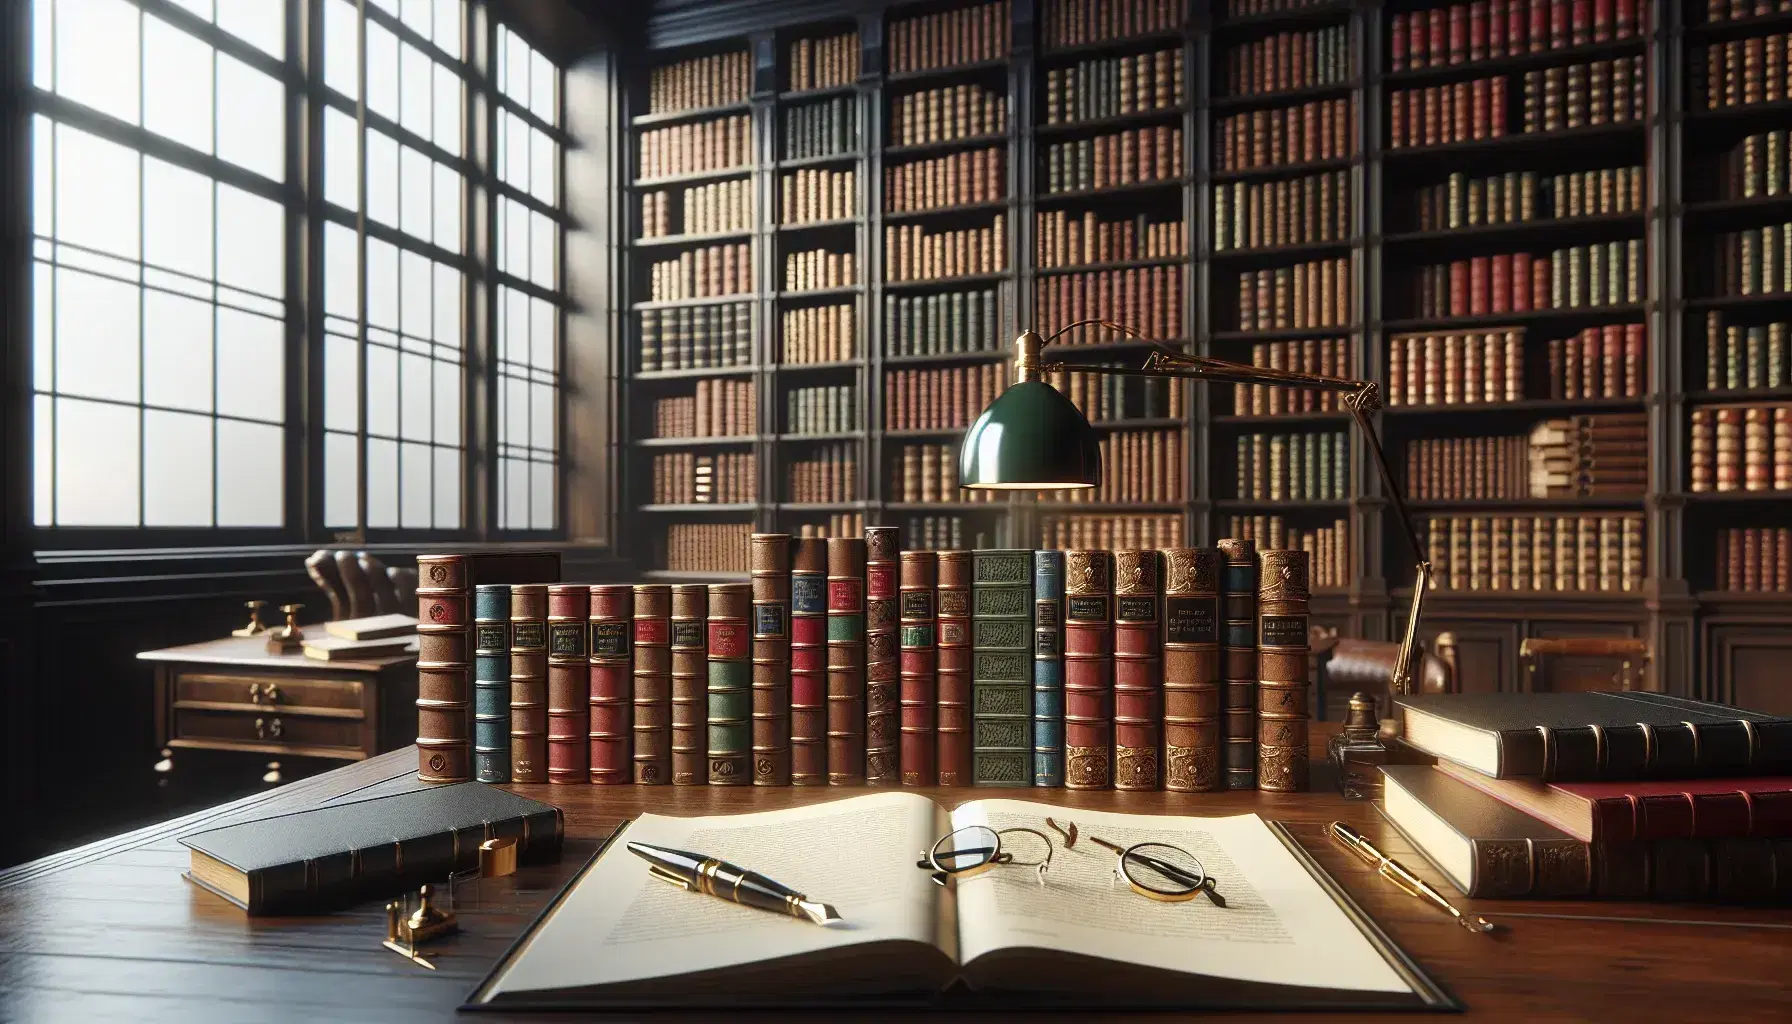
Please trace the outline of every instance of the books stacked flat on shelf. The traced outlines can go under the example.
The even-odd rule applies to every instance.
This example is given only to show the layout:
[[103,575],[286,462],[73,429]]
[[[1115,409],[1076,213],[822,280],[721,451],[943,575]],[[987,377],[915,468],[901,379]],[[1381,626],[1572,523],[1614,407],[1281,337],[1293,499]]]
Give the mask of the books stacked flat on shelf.
[[1716,581],[1717,590],[1729,592],[1792,592],[1792,528],[1767,526],[1719,529],[1717,538]]
[[329,636],[351,641],[365,641],[403,637],[414,637],[417,631],[418,621],[414,616],[398,613],[391,613],[351,619],[336,620],[324,623],[324,630]]
[[363,640],[349,640],[331,635],[308,637],[301,644],[303,654],[309,658],[322,661],[331,661],[394,657],[417,652],[417,642],[414,635],[409,635]]
[[1419,523],[1433,570],[1434,585],[1438,590],[1575,591],[1638,592],[1644,577],[1644,522],[1642,514],[1602,515],[1581,513],[1557,516],[1433,516]]
[[1583,415],[1546,421],[1533,428],[1529,438],[1529,493],[1534,498],[1578,497],[1641,497],[1647,488],[1648,430],[1645,413]]
[[1640,0],[1583,3],[1577,11],[1568,0],[1497,0],[1493,4],[1459,2],[1422,11],[1393,14],[1390,19],[1389,67],[1394,71],[1442,67],[1634,38],[1646,27],[1649,5]]
[[1457,888],[1473,897],[1577,897],[1775,903],[1792,899],[1792,875],[1783,870],[1792,854],[1792,744],[1792,720],[1658,693],[1593,692],[1419,696],[1395,698],[1404,743],[1439,759],[1439,765],[1385,767],[1387,815]]
[[1705,388],[1714,391],[1732,391],[1785,387],[1792,379],[1792,325],[1783,321],[1750,325],[1724,324],[1724,313],[1714,310],[1707,314],[1705,328]]

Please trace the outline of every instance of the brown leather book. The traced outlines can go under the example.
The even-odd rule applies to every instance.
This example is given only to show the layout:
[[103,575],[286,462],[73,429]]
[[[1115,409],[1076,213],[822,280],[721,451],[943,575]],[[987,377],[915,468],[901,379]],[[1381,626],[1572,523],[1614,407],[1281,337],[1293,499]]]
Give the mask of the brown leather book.
[[1257,626],[1258,562],[1254,541],[1243,539],[1221,539],[1217,546],[1222,558],[1220,581],[1220,667],[1223,693],[1222,700],[1225,779],[1227,789],[1257,789],[1257,699],[1258,679]]
[[1065,787],[1072,789],[1105,789],[1111,785],[1114,747],[1114,666],[1112,630],[1112,556],[1105,550],[1073,550],[1066,553],[1064,653],[1065,725]]
[[590,587],[589,642],[589,775],[591,784],[621,785],[632,782],[632,716],[633,708],[632,681],[633,662],[631,648],[633,587],[625,585],[595,585]]
[[587,584],[555,584],[548,587],[547,730],[548,782],[564,784],[589,782],[589,669],[587,636],[589,626],[590,592]]
[[545,783],[547,779],[547,587],[543,584],[518,584],[511,587],[510,687],[511,691],[511,781],[519,783]]
[[1308,788],[1308,689],[1310,650],[1308,634],[1308,608],[1310,592],[1310,553],[1303,550],[1265,550],[1260,557],[1258,659],[1258,788],[1275,792],[1302,792]]
[[1160,554],[1154,550],[1123,550],[1114,552],[1114,785],[1119,790],[1157,790],[1160,782],[1159,753],[1162,741],[1162,709],[1163,691],[1160,600]]
[[1212,548],[1171,548],[1164,551],[1163,666],[1165,789],[1178,792],[1204,792],[1220,788],[1219,590],[1220,557]]
[[899,748],[900,726],[900,619],[898,606],[900,531],[895,527],[867,527],[865,531],[866,561],[865,627],[866,631],[866,782],[873,784],[899,784],[901,777]]
[[664,785],[671,781],[670,717],[671,713],[670,588],[662,584],[638,584],[633,587],[632,672],[632,746],[633,782],[644,785]]
[[970,786],[972,765],[971,704],[972,639],[971,634],[971,552],[967,550],[947,550],[938,552],[938,584],[936,592],[938,639],[937,765],[939,786]]
[[755,534],[751,536],[752,637],[752,717],[753,785],[779,786],[790,785],[791,765],[790,719],[791,707],[790,551],[791,539],[788,534]]
[[707,732],[708,707],[705,623],[708,601],[708,589],[702,584],[682,584],[671,587],[670,647],[671,669],[671,750],[672,782],[677,785],[705,785],[708,781]]
[[865,602],[866,547],[864,538],[832,537],[827,538],[827,706],[828,730],[827,760],[829,785],[850,785],[865,782],[866,727]]
[[434,782],[460,782],[472,779],[472,640],[470,631],[472,583],[468,577],[467,557],[463,555],[419,556],[418,619],[419,648],[417,709],[418,721],[419,779]]
[[938,649],[935,617],[938,557],[934,551],[904,551],[900,553],[899,607],[900,625],[900,719],[899,760],[901,783],[906,786],[932,786],[938,782],[936,725]]
[[791,785],[825,785],[827,781],[827,685],[826,540],[819,537],[795,538],[790,581],[791,613],[790,665],[791,669],[790,709]]

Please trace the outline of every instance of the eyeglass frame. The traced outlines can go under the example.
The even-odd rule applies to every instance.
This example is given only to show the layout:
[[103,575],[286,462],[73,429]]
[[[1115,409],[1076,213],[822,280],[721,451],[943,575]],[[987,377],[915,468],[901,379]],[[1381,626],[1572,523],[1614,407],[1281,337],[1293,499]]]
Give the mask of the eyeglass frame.
[[[921,853],[915,867],[932,872],[931,879],[935,884],[944,886],[948,878],[962,880],[976,877],[995,867],[1009,865],[1035,868],[1039,882],[1043,887],[1052,856],[1052,844],[1050,838],[1040,831],[1027,827],[1014,827],[999,829],[986,825],[967,825],[952,830],[937,840],[930,849]],[[940,847],[954,836],[974,828],[989,830],[996,838],[996,844],[989,858],[980,864],[959,870],[950,870],[939,864]],[[1030,834],[1041,840],[1046,851],[1044,859],[1037,862],[1017,861],[1012,852],[1003,851],[1001,844],[1002,835],[1012,833]],[[946,856],[981,851],[981,847],[971,850],[944,851]]]
[[[1089,840],[1116,854],[1115,876],[1125,881],[1135,893],[1156,902],[1179,903],[1191,901],[1197,896],[1205,894],[1217,907],[1226,908],[1226,901],[1217,891],[1217,879],[1205,869],[1204,863],[1194,853],[1173,844],[1155,841],[1137,843],[1124,847],[1090,834]],[[1139,882],[1127,868],[1129,859],[1136,859],[1173,878],[1178,878],[1191,887],[1187,891],[1167,892]],[[1179,852],[1194,862],[1199,873],[1199,878],[1191,878],[1185,869],[1138,851],[1158,847]]]

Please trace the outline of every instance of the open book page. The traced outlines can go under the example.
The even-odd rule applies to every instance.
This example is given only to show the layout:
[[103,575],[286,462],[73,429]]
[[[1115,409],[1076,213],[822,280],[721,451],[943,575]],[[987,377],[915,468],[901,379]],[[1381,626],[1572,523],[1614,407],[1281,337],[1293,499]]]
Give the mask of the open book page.
[[[952,813],[952,826],[1029,827],[1051,835],[1043,818],[1074,821],[1080,832],[1075,848],[1067,851],[1055,834],[1052,864],[1042,888],[1031,869],[998,869],[956,885],[961,963],[969,964],[985,952],[1016,947],[1048,949],[1239,981],[1380,992],[1409,992],[1410,988],[1255,814],[1210,818],[1121,814],[1009,800],[983,800],[962,805]],[[1121,846],[1150,841],[1173,843],[1196,855],[1216,881],[1228,907],[1220,908],[1203,897],[1178,904],[1145,899],[1113,876],[1118,856],[1088,839],[1095,835]]]
[[[914,794],[888,793],[775,811],[691,819],[642,814],[574,886],[487,992],[487,999],[513,993],[582,987],[685,974],[869,942],[905,940],[938,946],[944,892],[915,867],[916,854],[934,842],[946,816],[932,801]],[[760,873],[837,908],[845,923],[825,927],[684,890],[649,876],[647,862],[626,851],[626,841],[644,842],[715,856]]]

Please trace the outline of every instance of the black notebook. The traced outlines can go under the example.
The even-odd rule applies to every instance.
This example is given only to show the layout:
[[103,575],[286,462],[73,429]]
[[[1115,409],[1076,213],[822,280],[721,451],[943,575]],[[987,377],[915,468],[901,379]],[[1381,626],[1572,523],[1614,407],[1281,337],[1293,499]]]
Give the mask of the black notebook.
[[557,856],[564,830],[559,808],[472,781],[369,798],[203,831],[180,839],[192,856],[187,878],[255,915],[319,913],[426,882],[440,882],[456,871],[477,867],[479,843],[491,838],[517,837],[519,861],[530,862]]
[[1783,774],[1792,769],[1792,719],[1658,693],[1597,691],[1577,693],[1512,693],[1396,696],[1405,743],[1497,779],[1535,777],[1547,782]]

